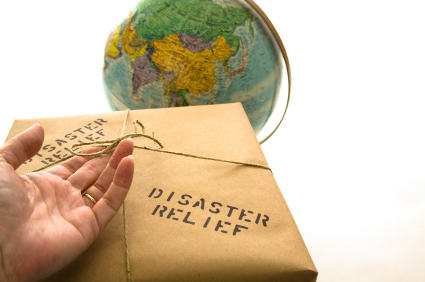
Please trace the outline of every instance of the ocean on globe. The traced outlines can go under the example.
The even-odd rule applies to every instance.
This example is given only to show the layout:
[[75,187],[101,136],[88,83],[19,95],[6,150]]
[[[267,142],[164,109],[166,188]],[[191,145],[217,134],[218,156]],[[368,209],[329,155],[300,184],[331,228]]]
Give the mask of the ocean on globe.
[[279,95],[283,70],[282,55],[275,38],[262,17],[245,0],[141,0],[130,12],[126,19],[111,32],[105,47],[103,75],[103,85],[108,102],[113,110],[161,108],[241,102],[254,130],[258,134],[265,124],[274,110]]

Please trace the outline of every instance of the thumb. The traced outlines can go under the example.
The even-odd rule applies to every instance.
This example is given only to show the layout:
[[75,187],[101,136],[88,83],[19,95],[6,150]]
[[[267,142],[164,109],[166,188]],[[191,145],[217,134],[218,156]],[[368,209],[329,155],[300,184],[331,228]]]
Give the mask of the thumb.
[[0,161],[3,159],[8,163],[16,170],[19,166],[30,158],[34,156],[40,149],[43,143],[44,137],[44,130],[42,126],[37,123],[30,128],[14,137],[0,147]]

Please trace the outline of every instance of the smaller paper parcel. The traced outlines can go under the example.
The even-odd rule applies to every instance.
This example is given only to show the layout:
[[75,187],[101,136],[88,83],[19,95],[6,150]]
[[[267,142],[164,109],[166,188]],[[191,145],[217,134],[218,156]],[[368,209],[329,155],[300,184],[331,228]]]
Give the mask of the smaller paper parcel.
[[[272,171],[263,168],[134,148],[135,173],[133,183],[122,207],[97,240],[78,259],[45,281],[267,281],[316,281],[317,271],[272,173],[285,173],[276,168]],[[8,140],[37,122],[45,128],[45,141],[39,153],[19,168],[18,173],[25,174],[68,155],[71,144],[112,139],[133,132],[133,120],[137,119],[145,126],[146,133],[161,141],[164,150],[224,160],[268,166],[258,141],[241,104],[234,104],[113,112],[80,116],[16,120],[9,134]],[[133,141],[137,146],[157,149],[153,141],[146,138],[138,138]]]

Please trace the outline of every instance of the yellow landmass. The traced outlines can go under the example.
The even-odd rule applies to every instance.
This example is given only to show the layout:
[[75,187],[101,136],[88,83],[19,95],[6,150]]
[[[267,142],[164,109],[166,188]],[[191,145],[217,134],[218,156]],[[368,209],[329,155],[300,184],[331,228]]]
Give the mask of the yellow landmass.
[[216,80],[214,71],[216,67],[212,63],[217,60],[223,62],[229,58],[234,48],[227,44],[224,37],[220,36],[213,44],[216,48],[212,49],[208,49],[194,54],[189,50],[184,48],[180,42],[178,33],[166,37],[162,40],[153,40],[152,45],[156,51],[152,56],[152,59],[158,68],[165,73],[173,72],[176,77],[175,83],[176,89],[188,89],[191,93],[196,94],[208,92],[215,84]]
[[110,41],[108,53],[108,57],[112,58],[118,55],[119,54],[119,50],[118,45],[120,37],[119,30],[120,32],[120,26],[117,26],[112,35],[111,41]]
[[[135,61],[136,57],[141,56],[143,56],[146,52],[147,47],[147,43],[141,44],[140,39],[136,39],[137,33],[135,29],[131,27],[131,20],[129,15],[128,20],[128,22],[122,33],[122,40],[121,42],[126,52],[131,58],[132,61]],[[132,47],[131,44],[133,40],[137,40],[138,42],[137,47]]]
[[165,81],[163,85],[164,87],[164,91],[165,95],[169,95],[172,91],[176,91],[175,78],[173,78],[169,79],[166,83]]

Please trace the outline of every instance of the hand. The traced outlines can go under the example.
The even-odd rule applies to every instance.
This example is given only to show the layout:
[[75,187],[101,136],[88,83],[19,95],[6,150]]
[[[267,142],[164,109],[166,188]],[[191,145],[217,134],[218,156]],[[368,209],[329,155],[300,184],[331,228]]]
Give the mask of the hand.
[[[115,150],[112,156],[104,156],[95,158],[85,157],[74,157],[45,171],[20,176],[15,171],[21,164],[36,154],[42,146],[45,130],[39,125],[35,125],[0,147],[0,281],[35,281],[46,277],[56,272],[71,262],[87,249],[118,211],[131,185],[134,168],[134,163],[132,158],[133,146],[132,140],[123,140]],[[81,194],[84,190],[96,200],[96,204]],[[100,148],[89,148],[83,153],[92,153],[100,150]]]

